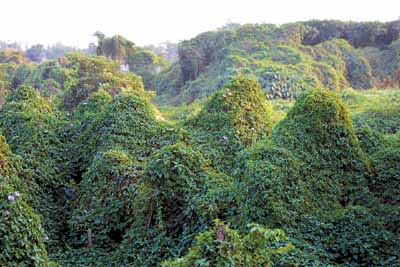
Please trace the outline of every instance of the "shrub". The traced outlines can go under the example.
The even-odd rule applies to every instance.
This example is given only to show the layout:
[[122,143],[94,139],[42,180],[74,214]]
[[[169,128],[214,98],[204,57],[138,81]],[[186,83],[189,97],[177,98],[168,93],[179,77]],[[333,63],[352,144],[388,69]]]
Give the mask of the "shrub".
[[64,84],[63,106],[68,110],[72,110],[76,108],[78,104],[89,97],[91,93],[103,88],[112,95],[116,95],[124,89],[130,89],[139,91],[143,91],[143,86],[141,78],[131,73],[120,73],[117,62],[109,61],[105,58],[101,57],[91,57],[78,54],[68,54],[61,62],[61,66],[70,70]]
[[94,246],[101,247],[110,248],[121,242],[124,232],[128,225],[132,211],[130,208],[130,203],[135,196],[135,185],[140,176],[130,156],[122,151],[116,150],[109,150],[96,156],[89,168],[85,173],[79,187],[77,203],[75,208],[72,213],[72,217],[69,222],[76,238],[76,244],[88,244],[88,237],[87,232],[89,228],[93,235],[93,240],[90,240]]
[[317,212],[323,217],[329,215],[329,211],[335,210],[344,205],[355,202],[362,203],[369,196],[366,176],[369,166],[359,144],[346,109],[335,94],[324,90],[313,90],[302,94],[288,113],[286,118],[279,122],[268,139],[243,152],[236,161],[240,163],[237,167],[236,176],[240,179],[238,201],[241,205],[245,222],[253,221],[270,225],[294,225],[304,216]]
[[48,238],[43,230],[39,216],[34,213],[32,209],[24,200],[24,196],[17,191],[14,191],[12,187],[0,184],[1,188],[0,193],[0,251],[0,265],[5,266],[31,267],[29,266],[41,267],[56,266],[49,261],[45,245],[45,242]]
[[219,167],[229,166],[238,151],[253,144],[269,135],[271,131],[272,125],[270,117],[272,112],[271,108],[265,99],[265,95],[259,85],[253,80],[242,77],[237,77],[219,91],[214,94],[199,113],[193,118],[188,120],[185,125],[193,131],[193,137],[199,148],[205,155],[211,159],[214,166]]
[[104,112],[112,101],[112,96],[104,90],[99,90],[98,92],[94,92],[88,99],[87,101],[80,104],[75,111],[72,116],[70,124],[66,126],[68,133],[69,142],[68,149],[69,154],[73,155],[68,162],[71,176],[75,181],[80,182],[82,178],[82,175],[86,170],[90,164],[97,150],[100,127],[102,127],[104,118]]
[[9,175],[14,174],[16,173],[15,166],[14,157],[15,157],[12,153],[4,137],[5,136],[0,135],[0,175],[5,178],[6,180]]
[[368,171],[368,164],[365,156],[361,149],[350,119],[347,109],[340,101],[337,95],[331,92],[324,90],[312,90],[301,95],[293,107],[288,113],[286,118],[277,125],[272,134],[271,139],[279,146],[285,147],[306,163],[305,173],[312,177],[325,177],[331,182],[325,181],[321,182],[326,185],[331,185],[333,190],[340,189],[333,195],[340,194],[342,203],[355,201],[359,198],[364,196],[366,185],[365,172]]
[[394,205],[398,205],[400,202],[400,142],[400,133],[391,137],[387,137],[386,142],[382,144],[381,148],[371,155],[371,159],[374,170],[374,174],[371,178],[370,185],[371,189],[376,193],[378,197],[382,199],[386,203]]
[[384,136],[381,132],[374,130],[367,126],[364,126],[356,130],[356,134],[361,146],[362,150],[369,155],[373,154],[374,153],[378,150],[380,149],[384,142]]
[[142,162],[153,152],[164,146],[175,142],[176,140],[185,138],[185,133],[179,129],[157,119],[153,108],[146,97],[132,90],[126,90],[111,99],[108,93],[101,91],[92,95],[87,102],[82,103],[74,114],[74,123],[72,131],[72,139],[71,150],[76,156],[73,165],[79,177],[84,172],[91,163],[97,152],[103,152],[113,149],[122,149],[132,157],[132,159],[138,162]]
[[288,240],[283,230],[277,229],[271,230],[256,224],[250,224],[248,232],[242,235],[236,231],[231,229],[226,225],[219,221],[215,221],[214,226],[209,230],[198,235],[194,245],[184,257],[163,262],[160,266],[167,267],[211,266],[209,267],[236,266],[303,266],[307,265],[318,266],[317,261],[310,260],[300,254],[298,250]]
[[152,156],[149,161],[138,189],[138,194],[134,201],[134,211],[132,224],[119,251],[127,261],[142,266],[153,266],[164,259],[177,255],[182,255],[193,239],[195,234],[206,226],[211,220],[213,215],[217,216],[222,209],[226,207],[223,203],[228,200],[222,198],[225,193],[217,190],[224,185],[229,185],[228,177],[220,176],[208,169],[206,163],[199,152],[194,151],[180,142],[163,148]]
[[22,159],[18,156],[12,153],[10,148],[6,142],[4,136],[0,135],[0,191],[4,185],[12,186],[12,187],[20,192],[27,192],[31,189],[32,189],[38,186],[31,181],[24,179],[20,179],[21,174],[23,171],[21,164]]
[[382,133],[386,133],[393,134],[400,130],[400,94],[395,90],[385,92],[379,95],[375,93],[373,97],[369,97],[363,105],[358,109],[360,109],[354,116],[354,123],[356,127],[367,126],[374,130]]
[[345,266],[398,266],[400,240],[399,237],[385,229],[382,218],[376,215],[370,209],[360,206],[348,206],[340,212],[334,213],[330,219],[324,220],[311,216],[299,223],[299,235],[307,242],[313,244],[315,250],[322,258],[326,258],[326,262],[334,265],[339,264]]
[[243,170],[240,174],[240,180],[239,184],[241,188],[237,196],[237,202],[241,205],[243,220],[241,225],[254,221],[258,223],[262,223],[266,225],[288,225],[295,224],[298,219],[305,214],[324,208],[335,206],[335,196],[331,199],[324,199],[316,188],[324,186],[321,182],[303,172],[305,163],[298,159],[295,155],[285,148],[281,148],[269,141],[257,145],[253,148],[248,149],[241,153],[239,160],[241,164],[238,169]]
[[63,218],[61,209],[62,205],[62,198],[60,194],[65,183],[65,178],[63,169],[64,153],[64,149],[57,132],[59,120],[57,113],[48,101],[39,96],[38,92],[34,89],[29,87],[22,87],[9,95],[6,103],[0,110],[0,129],[5,136],[11,148],[15,154],[21,157],[21,161],[22,169],[19,174],[26,190],[28,203],[40,214],[44,217],[44,226],[49,235],[50,243],[59,239],[58,235],[62,226],[61,218]]

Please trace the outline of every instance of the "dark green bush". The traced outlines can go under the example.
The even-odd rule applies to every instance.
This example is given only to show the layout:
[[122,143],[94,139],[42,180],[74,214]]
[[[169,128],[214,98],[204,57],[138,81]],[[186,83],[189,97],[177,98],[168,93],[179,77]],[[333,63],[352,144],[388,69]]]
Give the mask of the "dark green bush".
[[134,200],[134,208],[133,221],[130,229],[125,237],[119,252],[126,261],[126,263],[131,262],[139,266],[153,266],[167,258],[182,255],[191,243],[196,233],[202,229],[227,206],[228,199],[221,198],[227,194],[219,189],[229,185],[229,178],[218,174],[207,168],[206,163],[199,152],[194,151],[182,143],[173,145],[164,147],[150,158],[138,189],[138,194]]
[[11,152],[10,148],[6,142],[4,136],[0,135],[0,191],[4,189],[1,189],[6,186],[12,187],[20,192],[27,192],[27,189],[35,186],[30,181],[24,180],[19,179],[19,173],[20,175],[22,170],[21,165],[21,158]]
[[93,240],[91,240],[94,246],[99,247],[111,248],[120,242],[128,223],[131,219],[132,211],[130,208],[132,200],[135,196],[135,185],[140,177],[139,171],[130,157],[122,151],[116,150],[110,150],[96,155],[88,170],[84,175],[79,187],[77,203],[69,222],[76,238],[76,244],[88,244],[88,236],[87,232],[89,228],[93,235]]
[[74,163],[72,164],[78,177],[88,168],[97,152],[104,152],[111,149],[122,149],[132,156],[135,161],[142,162],[154,151],[179,139],[185,139],[185,134],[183,131],[157,119],[153,107],[145,96],[133,90],[125,90],[111,100],[110,95],[104,91],[100,91],[89,97],[88,102],[82,103],[74,114],[73,118],[71,151],[75,156]]
[[73,179],[79,182],[83,173],[89,166],[97,149],[98,144],[97,143],[99,137],[99,131],[103,124],[104,112],[113,100],[110,94],[103,90],[100,90],[91,94],[87,101],[79,105],[72,116],[71,122],[66,128],[70,130],[68,136],[70,140],[68,151],[73,157],[68,161],[71,174],[70,175]]
[[[237,174],[241,179],[241,193],[237,198],[241,200],[244,220],[262,223],[272,226],[278,225],[295,229],[294,236],[307,242],[300,242],[299,247],[311,253],[317,253],[326,264],[342,264],[346,266],[395,266],[398,262],[397,247],[400,243],[393,229],[398,221],[394,217],[399,212],[379,203],[369,191],[369,188],[377,188],[377,185],[371,185],[371,179],[383,188],[396,172],[396,159],[390,160],[394,154],[380,149],[384,143],[383,136],[376,136],[366,130],[358,135],[363,138],[362,143],[366,151],[376,151],[377,155],[388,157],[380,161],[385,162],[387,166],[381,168],[381,176],[375,174],[360,145],[346,109],[335,94],[322,90],[313,90],[302,94],[288,113],[286,118],[277,125],[269,139],[242,153]],[[394,182],[385,196],[387,201],[392,204],[387,197],[396,197],[395,180],[390,180]],[[384,193],[376,189],[377,196],[383,197]]]
[[19,174],[26,190],[28,203],[41,215],[44,217],[43,223],[50,239],[50,243],[59,239],[60,230],[62,227],[62,202],[63,197],[59,197],[66,182],[63,168],[64,154],[64,148],[58,136],[57,131],[59,120],[58,114],[49,102],[41,97],[35,89],[27,87],[21,87],[9,95],[5,104],[0,110],[0,129],[6,138],[13,152],[21,158],[22,169]]
[[118,147],[122,148],[132,155],[134,160],[143,161],[146,156],[150,155],[152,151],[165,145],[173,141],[167,137],[175,134],[179,134],[179,130],[169,126],[157,120],[154,109],[145,97],[131,90],[127,90],[114,97],[112,103],[105,109],[101,127],[97,133],[98,142],[97,143],[97,150],[106,150]]
[[61,66],[69,70],[64,85],[63,106],[68,110],[72,110],[77,107],[78,104],[89,97],[91,93],[103,88],[112,95],[116,95],[124,89],[131,89],[139,91],[143,91],[143,86],[141,78],[131,73],[123,73],[119,72],[119,65],[115,62],[111,62],[102,57],[90,57],[77,54],[70,54],[60,61]]
[[215,225],[211,229],[196,236],[196,241],[194,245],[184,257],[164,262],[160,266],[167,267],[179,267],[202,266],[216,267],[229,266],[250,266],[322,266],[317,261],[305,258],[288,240],[284,231],[277,229],[271,230],[256,224],[250,224],[248,232],[241,235],[236,231],[231,229],[220,221],[215,221]]
[[334,208],[337,203],[337,198],[333,195],[337,192],[332,192],[331,198],[325,197],[326,191],[330,188],[323,188],[324,183],[304,172],[305,163],[288,150],[277,146],[271,142],[266,142],[246,151],[240,157],[242,164],[239,166],[242,173],[240,175],[241,183],[240,181],[241,190],[239,191],[238,200],[242,208],[244,222],[241,222],[242,225],[253,221],[267,225],[286,225],[295,224],[298,219],[305,214],[324,208]]
[[332,186],[331,189],[326,188],[325,190],[332,190],[333,195],[340,196],[342,203],[346,203],[356,201],[364,196],[366,185],[365,173],[367,172],[369,167],[365,155],[361,149],[350,119],[347,109],[340,101],[337,95],[325,90],[312,90],[300,96],[293,107],[288,113],[286,118],[277,125],[272,134],[271,139],[279,146],[285,147],[306,163],[305,170],[306,174],[319,179],[323,177],[328,180],[322,181],[321,186]]
[[9,95],[6,103],[0,110],[1,116],[0,123],[0,127],[14,153],[23,157],[25,163],[31,170],[35,180],[46,186],[59,186],[61,181],[59,180],[62,173],[61,166],[63,147],[58,135],[57,130],[59,117],[56,111],[53,107],[50,102],[39,96],[38,92],[34,89],[29,87],[21,87]]
[[381,145],[380,149],[371,155],[371,159],[374,170],[374,174],[371,178],[370,185],[371,189],[376,193],[378,197],[382,199],[386,203],[394,205],[398,205],[400,202],[400,134],[398,134],[387,138],[386,142]]
[[24,196],[17,191],[14,191],[12,187],[7,186],[1,182],[0,185],[0,246],[0,265],[7,267],[43,267],[56,266],[56,264],[50,262],[46,250],[45,243],[48,238],[43,230],[39,216],[34,213],[32,209],[24,200]]
[[[0,175],[2,175],[3,179],[7,179],[8,175],[15,174],[16,171],[15,168],[14,156],[15,157],[12,153],[4,137],[5,136],[0,135]],[[7,182],[7,180],[3,181],[2,179],[2,182]]]
[[[139,204],[136,199],[141,196],[137,184],[142,180],[143,169],[147,164],[148,158],[162,148],[185,138],[185,133],[181,130],[157,119],[153,108],[144,96],[132,90],[125,90],[112,99],[107,92],[101,91],[93,94],[87,103],[82,103],[76,110],[74,114],[75,123],[71,145],[71,151],[78,156],[72,163],[75,173],[73,177],[79,183],[78,198],[72,205],[74,209],[70,222],[73,239],[76,245],[82,245],[88,242],[86,230],[91,229],[94,236],[92,245],[110,249],[121,243],[125,232],[133,222],[140,221],[142,214],[137,214]],[[138,232],[142,226],[137,222]]]
[[269,135],[272,129],[271,117],[272,109],[266,101],[264,93],[256,81],[242,77],[237,77],[219,91],[215,93],[198,114],[186,122],[187,127],[193,131],[194,140],[204,155],[212,160],[213,165],[219,168],[229,165],[237,152],[244,148],[256,143]]
[[378,150],[380,149],[384,142],[384,136],[381,132],[374,130],[367,126],[364,126],[356,130],[356,134],[361,146],[362,150],[369,155],[373,154],[374,153]]
[[313,245],[316,252],[329,263],[333,265],[348,266],[398,266],[399,260],[400,238],[386,229],[381,217],[374,215],[372,211],[362,206],[348,206],[343,211],[334,213],[331,219],[325,220],[311,216],[302,221],[298,224],[299,234],[304,240]]
[[287,115],[274,129],[269,139],[241,153],[236,175],[240,180],[240,192],[239,197],[245,222],[253,221],[269,225],[295,225],[299,219],[308,214],[319,213],[322,217],[329,216],[329,212],[351,203],[362,203],[369,196],[368,191],[367,174],[369,166],[365,156],[361,149],[346,109],[335,94],[325,90],[312,90],[301,95]]

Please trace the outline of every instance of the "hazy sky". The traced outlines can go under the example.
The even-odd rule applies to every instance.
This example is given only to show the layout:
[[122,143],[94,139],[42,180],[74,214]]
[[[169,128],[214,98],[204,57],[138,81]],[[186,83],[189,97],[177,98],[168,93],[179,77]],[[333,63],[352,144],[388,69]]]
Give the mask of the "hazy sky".
[[261,23],[265,22],[279,24],[296,21],[314,19],[334,19],[360,21],[373,20],[388,21],[398,19],[400,15],[400,0],[261,0],[106,0],[0,0],[1,6],[0,25],[0,40],[20,41],[22,45],[39,43],[52,44],[59,41],[69,45],[86,47],[89,42],[94,41],[92,34],[98,29],[107,35],[120,34],[140,45],[151,44],[156,44],[167,40],[176,41],[190,38],[202,32],[220,27],[228,22],[249,23]]

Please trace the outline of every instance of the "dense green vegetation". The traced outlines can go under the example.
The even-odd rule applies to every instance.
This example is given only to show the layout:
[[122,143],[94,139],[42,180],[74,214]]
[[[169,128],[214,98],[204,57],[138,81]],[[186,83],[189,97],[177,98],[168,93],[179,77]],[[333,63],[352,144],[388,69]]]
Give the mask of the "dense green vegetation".
[[141,266],[185,267],[190,266],[400,266],[400,118],[399,61],[398,47],[400,26],[398,21],[387,23],[348,23],[336,21],[311,21],[283,25],[228,25],[216,31],[202,34],[178,45],[178,61],[172,63],[118,35],[107,37],[97,31],[96,56],[73,52],[39,63],[43,47],[33,47],[25,53],[8,48],[0,52],[0,266]]
[[155,87],[159,96],[158,102],[172,104],[189,103],[198,98],[204,98],[218,89],[233,77],[239,74],[253,76],[259,82],[270,98],[294,98],[302,91],[316,87],[325,87],[335,91],[350,86],[354,88],[365,89],[375,86],[382,88],[399,86],[399,44],[400,21],[385,23],[360,23],[333,21],[309,21],[286,24],[279,26],[266,24],[256,25],[233,25],[214,31],[203,33],[192,39],[180,43],[178,47],[179,60],[164,70],[155,80]]

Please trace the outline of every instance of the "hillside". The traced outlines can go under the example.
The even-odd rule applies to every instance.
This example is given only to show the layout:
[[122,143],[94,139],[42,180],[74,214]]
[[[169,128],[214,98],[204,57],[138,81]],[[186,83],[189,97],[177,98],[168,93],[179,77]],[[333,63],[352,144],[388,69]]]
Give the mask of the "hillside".
[[238,75],[249,75],[254,77],[261,85],[270,99],[275,98],[293,98],[304,90],[316,87],[321,87],[337,90],[349,87],[356,89],[398,87],[400,78],[399,73],[399,43],[400,21],[395,21],[386,23],[372,22],[359,23],[335,21],[310,21],[286,24],[279,26],[266,24],[230,25],[216,31],[203,33],[194,38],[180,43],[178,47],[179,60],[166,69],[156,77],[154,85],[158,95],[160,103],[179,104],[192,102],[196,99],[208,96],[229,81],[231,77]]

